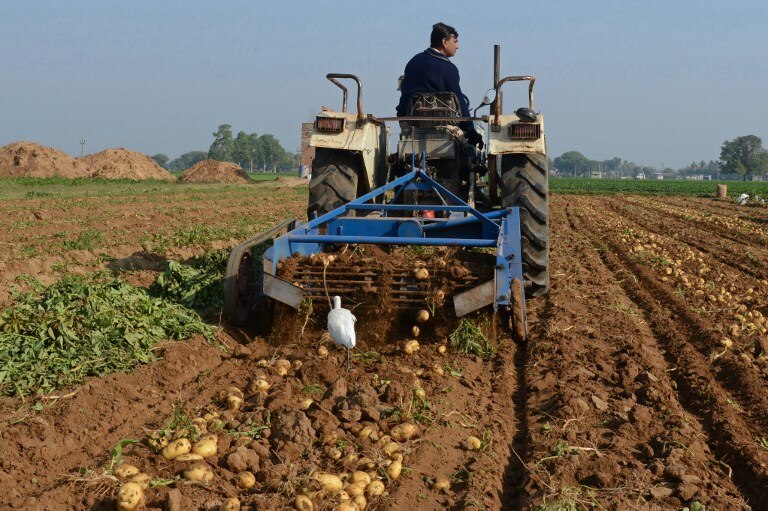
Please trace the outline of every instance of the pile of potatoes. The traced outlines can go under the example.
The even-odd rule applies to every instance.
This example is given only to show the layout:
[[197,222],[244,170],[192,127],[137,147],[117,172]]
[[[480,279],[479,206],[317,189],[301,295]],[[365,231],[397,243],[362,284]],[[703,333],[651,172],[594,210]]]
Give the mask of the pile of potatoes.
[[[402,475],[404,454],[409,447],[408,442],[417,438],[421,432],[419,426],[408,421],[388,427],[388,432],[380,431],[376,424],[367,425],[359,422],[346,422],[343,429],[319,435],[314,446],[317,463],[307,467],[297,482],[301,483],[292,498],[294,507],[299,510],[330,509],[341,511],[364,511],[373,499],[386,494],[388,485]],[[149,433],[145,443],[167,462],[177,478],[192,484],[209,485],[222,475],[216,472],[218,462],[209,461],[213,456],[218,461],[238,447],[254,440],[246,435],[226,443],[232,446],[228,452],[221,452],[220,439],[232,431],[232,419],[253,411],[253,396],[260,393],[268,396],[277,386],[295,384],[290,380],[280,381],[284,377],[288,377],[302,366],[300,360],[259,360],[260,367],[247,387],[248,397],[237,387],[224,388],[216,394],[214,406],[209,407],[196,417],[179,422],[175,430],[167,428]],[[121,483],[115,501],[117,511],[134,511],[143,508],[152,477],[133,465],[123,463],[113,471]],[[254,472],[243,470],[230,482],[246,495],[257,492],[259,487]],[[219,506],[219,511],[237,511],[242,507],[238,497],[230,497]],[[312,398],[297,396],[296,410],[307,410],[316,405]],[[416,387],[413,395],[424,400],[426,396],[421,387]],[[260,441],[268,448],[268,429]]]

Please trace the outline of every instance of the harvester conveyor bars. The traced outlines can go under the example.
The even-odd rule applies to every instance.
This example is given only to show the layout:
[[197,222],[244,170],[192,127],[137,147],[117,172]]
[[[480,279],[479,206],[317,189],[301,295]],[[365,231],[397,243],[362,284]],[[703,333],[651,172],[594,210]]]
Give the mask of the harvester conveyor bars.
[[[298,308],[307,290],[276,277],[279,263],[296,254],[306,256],[322,253],[325,247],[346,244],[413,245],[476,247],[496,247],[496,261],[493,280],[479,285],[454,297],[457,315],[463,315],[486,305],[519,307],[525,316],[524,299],[517,290],[524,287],[519,209],[515,207],[481,213],[434,180],[422,169],[417,169],[336,209],[303,224],[275,239],[273,246],[264,253],[263,270],[270,285],[261,290],[268,296]],[[431,190],[444,204],[398,204],[394,203],[404,189]],[[449,212],[449,218],[438,219],[391,216],[393,212],[411,212],[423,210]],[[350,211],[378,211],[380,215],[348,216]],[[386,202],[385,197],[388,191],[395,192],[395,198]]]

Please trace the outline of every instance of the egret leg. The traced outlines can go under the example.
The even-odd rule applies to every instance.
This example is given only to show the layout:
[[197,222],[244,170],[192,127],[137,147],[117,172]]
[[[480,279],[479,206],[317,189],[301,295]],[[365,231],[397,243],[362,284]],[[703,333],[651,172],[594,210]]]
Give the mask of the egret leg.
[[350,362],[350,352],[349,348],[346,348],[347,352],[347,374],[349,374]]

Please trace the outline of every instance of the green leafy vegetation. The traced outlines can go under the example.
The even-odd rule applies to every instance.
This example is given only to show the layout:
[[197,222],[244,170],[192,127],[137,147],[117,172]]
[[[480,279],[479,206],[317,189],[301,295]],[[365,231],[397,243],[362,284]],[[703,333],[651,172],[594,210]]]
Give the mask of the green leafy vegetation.
[[150,294],[177,302],[187,307],[200,310],[210,306],[219,307],[223,305],[223,289],[224,275],[229,251],[225,250],[209,251],[191,266],[174,261],[170,261],[167,269],[159,275],[154,284],[150,288]]
[[463,317],[458,326],[449,336],[449,341],[451,348],[462,353],[475,355],[487,360],[493,357],[495,350],[493,343],[489,340],[481,328]]
[[181,305],[150,296],[145,289],[135,287],[104,273],[97,273],[86,277],[68,276],[46,288],[38,284],[32,292],[14,294],[14,303],[0,314],[0,395],[23,396],[36,392],[45,393],[64,386],[79,383],[87,376],[132,370],[135,366],[155,359],[153,348],[159,341],[185,339],[199,333],[211,342],[215,339],[212,327],[204,323],[195,312]]
[[742,193],[747,193],[765,196],[768,192],[768,182],[736,181],[667,180],[646,179],[642,180],[622,179],[599,179],[581,178],[549,177],[549,190],[553,193],[569,194],[608,195],[619,193],[628,193],[646,195],[668,195],[714,197],[717,184],[727,184],[729,196],[737,196]]

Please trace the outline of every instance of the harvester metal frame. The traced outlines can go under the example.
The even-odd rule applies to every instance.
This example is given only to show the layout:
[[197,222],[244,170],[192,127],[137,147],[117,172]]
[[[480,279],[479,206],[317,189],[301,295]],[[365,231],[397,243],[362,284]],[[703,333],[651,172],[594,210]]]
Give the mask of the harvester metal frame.
[[[484,247],[497,249],[494,279],[455,296],[454,305],[457,316],[462,316],[491,304],[496,312],[503,307],[511,312],[511,325],[516,338],[523,341],[527,336],[527,331],[520,238],[520,210],[516,206],[482,213],[469,205],[430,177],[424,169],[417,169],[326,214],[305,223],[293,224],[289,220],[279,224],[282,228],[293,227],[289,232],[274,239],[273,245],[264,252],[262,274],[257,286],[238,284],[238,277],[249,272],[241,266],[254,264],[248,250],[254,243],[232,251],[225,283],[225,296],[236,295],[239,288],[255,294],[250,298],[230,299],[232,304],[254,301],[266,296],[299,310],[304,298],[304,289],[277,277],[278,268],[283,261],[295,254],[306,256],[322,253],[327,245],[356,244]],[[441,205],[396,204],[398,196],[408,190],[432,191],[443,200]],[[425,210],[448,212],[448,218],[393,217],[393,213]],[[347,216],[352,211],[366,211],[367,216]],[[385,201],[383,196],[390,191],[396,192],[391,200]],[[269,239],[268,235],[252,238],[261,242]]]

